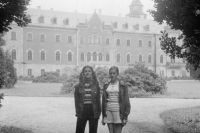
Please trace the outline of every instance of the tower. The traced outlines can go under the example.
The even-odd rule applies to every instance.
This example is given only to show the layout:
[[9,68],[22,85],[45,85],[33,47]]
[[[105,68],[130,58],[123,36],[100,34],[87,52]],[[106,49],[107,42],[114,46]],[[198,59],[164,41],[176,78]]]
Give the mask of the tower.
[[143,7],[144,7],[140,0],[132,0],[132,2],[129,7],[130,7],[130,11],[129,14],[127,14],[128,17],[137,18],[145,18],[145,20],[147,16],[143,11]]

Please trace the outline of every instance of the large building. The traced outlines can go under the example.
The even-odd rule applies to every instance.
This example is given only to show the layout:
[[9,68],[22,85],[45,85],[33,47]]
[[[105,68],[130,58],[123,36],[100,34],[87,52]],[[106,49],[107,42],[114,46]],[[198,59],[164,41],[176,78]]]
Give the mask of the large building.
[[[94,64],[97,66],[107,66],[109,67],[114,65],[118,66],[122,69],[136,62],[144,62],[148,68],[163,76],[171,77],[176,76],[182,77],[183,76],[190,76],[188,72],[185,69],[185,59],[171,59],[161,50],[159,38],[161,37],[160,31],[166,30],[170,36],[178,37],[180,35],[180,31],[171,30],[167,25],[158,25],[154,20],[147,19],[147,15],[143,11],[143,5],[140,0],[133,0],[129,7],[130,11],[125,17],[119,16],[106,16],[101,14],[101,10],[92,14],[85,14],[74,12],[67,12],[55,11],[52,9],[48,10],[44,10],[39,7],[36,9],[28,9],[27,13],[29,18],[33,21],[26,27],[22,28],[13,23],[12,28],[6,35],[5,39],[8,44],[4,47],[11,52],[15,65],[18,76],[39,76],[45,71],[56,71],[60,73],[65,73],[71,68],[78,66],[83,66],[89,64]],[[178,44],[181,46],[182,42],[178,40]]]

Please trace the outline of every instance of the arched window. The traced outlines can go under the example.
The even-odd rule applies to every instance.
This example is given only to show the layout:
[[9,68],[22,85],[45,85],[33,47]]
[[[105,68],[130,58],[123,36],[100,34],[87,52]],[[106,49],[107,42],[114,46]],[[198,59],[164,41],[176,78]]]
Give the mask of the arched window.
[[83,61],[84,61],[84,53],[81,53],[80,57],[81,55],[80,60]]
[[80,43],[83,44],[84,44],[84,37],[82,35],[80,38]]
[[92,42],[92,38],[93,37],[89,36],[89,41],[90,45]]
[[98,37],[98,44],[101,44],[101,37]]
[[69,25],[69,19],[67,18],[63,21],[64,25]]
[[142,47],[142,40],[139,40],[139,47]]
[[96,44],[97,42],[97,37],[95,36],[93,36],[93,43]]
[[60,61],[60,52],[58,50],[56,53],[56,61]]
[[110,60],[110,56],[108,52],[106,55],[106,61],[109,61]]
[[27,15],[27,18],[31,20],[31,15]]
[[95,51],[93,54],[93,61],[97,61],[97,53]]
[[102,57],[103,57],[101,52],[100,54],[99,52],[99,61],[102,61]]
[[55,17],[53,18],[52,19],[52,24],[57,24],[57,18]]
[[42,76],[45,72],[45,69],[41,69],[41,74]]
[[142,62],[143,60],[142,54],[139,54],[139,62]]
[[61,40],[60,37],[61,39],[60,35],[56,35],[56,42],[61,42]]
[[87,60],[88,62],[91,61],[91,54],[89,53],[87,53]]
[[32,69],[28,69],[28,76],[32,76]]
[[161,55],[160,58],[160,63],[163,63],[163,55]]
[[40,40],[41,42],[45,42],[45,35],[44,34],[40,34]]
[[117,57],[117,62],[120,62],[120,54],[118,52]]
[[68,61],[72,61],[72,52],[68,52]]
[[44,61],[45,59],[45,52],[43,51],[41,51],[41,61]]
[[148,47],[152,47],[152,45],[151,41],[148,41]]
[[119,46],[121,42],[120,39],[117,39],[117,46]]
[[152,63],[152,56],[150,54],[148,57],[148,63]]
[[127,53],[127,63],[130,63],[131,59],[129,58],[131,58],[129,53],[128,55]]
[[39,24],[40,23],[44,23],[44,17],[42,16],[41,15],[38,19]]
[[175,76],[175,72],[176,71],[172,70],[172,76]]
[[16,40],[16,32],[14,31],[12,32],[11,33],[11,40]]
[[30,49],[28,52],[28,60],[32,60],[32,51]]
[[28,33],[27,38],[28,41],[32,41],[33,40],[33,36],[32,33]]
[[109,45],[110,43],[110,42],[109,38],[106,38],[106,45]]
[[60,76],[60,69],[56,69],[57,74]]
[[12,54],[11,58],[12,56],[12,60],[16,60],[16,50],[14,49],[13,48],[11,56]]
[[72,43],[72,36],[68,36],[68,43]]
[[130,40],[128,38],[127,42],[127,46],[130,46]]

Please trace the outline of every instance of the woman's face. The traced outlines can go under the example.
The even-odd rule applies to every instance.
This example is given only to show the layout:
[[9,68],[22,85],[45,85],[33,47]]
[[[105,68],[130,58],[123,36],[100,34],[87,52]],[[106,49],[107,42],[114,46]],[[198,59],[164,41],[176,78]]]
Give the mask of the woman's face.
[[84,76],[87,78],[93,77],[92,76],[92,70],[89,68],[85,68],[83,72]]
[[109,72],[109,76],[110,74],[111,81],[116,81],[118,76],[117,70],[115,69],[111,69]]

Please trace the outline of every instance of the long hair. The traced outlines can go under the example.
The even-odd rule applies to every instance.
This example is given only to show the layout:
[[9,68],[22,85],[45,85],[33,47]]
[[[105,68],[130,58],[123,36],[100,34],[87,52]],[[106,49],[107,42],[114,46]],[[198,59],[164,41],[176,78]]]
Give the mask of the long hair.
[[92,78],[93,84],[98,85],[99,85],[99,84],[96,74],[91,66],[88,65],[83,67],[79,77],[79,82],[80,84],[84,83],[84,70],[87,68],[91,69],[92,73]]

